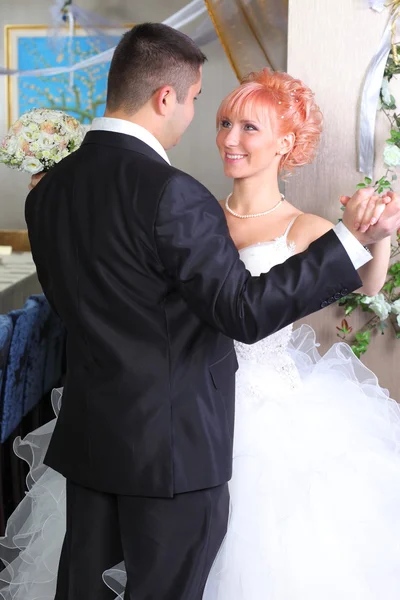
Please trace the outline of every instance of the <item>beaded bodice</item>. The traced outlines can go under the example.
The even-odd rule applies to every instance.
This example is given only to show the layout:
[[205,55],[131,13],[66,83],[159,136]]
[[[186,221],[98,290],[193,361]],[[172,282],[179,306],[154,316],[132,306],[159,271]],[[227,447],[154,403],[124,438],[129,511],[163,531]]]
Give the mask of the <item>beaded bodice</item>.
[[[257,363],[274,370],[275,374],[280,376],[292,387],[297,381],[297,370],[287,350],[292,333],[293,325],[289,325],[276,333],[252,345],[248,345],[241,342],[235,342],[236,352],[240,363]],[[282,263],[294,253],[295,249],[294,244],[287,243],[287,233],[271,242],[260,243],[240,249],[240,255],[247,268],[254,277],[269,271],[274,266]]]

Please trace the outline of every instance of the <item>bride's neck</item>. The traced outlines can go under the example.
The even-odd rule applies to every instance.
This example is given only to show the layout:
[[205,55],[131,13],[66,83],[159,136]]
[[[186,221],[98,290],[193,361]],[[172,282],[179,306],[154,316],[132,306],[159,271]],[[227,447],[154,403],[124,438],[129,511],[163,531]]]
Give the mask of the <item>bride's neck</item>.
[[229,200],[230,207],[241,214],[252,214],[269,210],[277,204],[281,198],[277,177],[275,176],[252,177],[234,180],[233,190],[232,195]]

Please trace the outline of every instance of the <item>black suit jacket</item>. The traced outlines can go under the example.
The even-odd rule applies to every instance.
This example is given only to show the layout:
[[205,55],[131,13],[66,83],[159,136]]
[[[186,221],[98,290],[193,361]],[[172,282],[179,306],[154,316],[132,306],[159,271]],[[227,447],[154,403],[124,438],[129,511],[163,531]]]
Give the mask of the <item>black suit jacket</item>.
[[78,484],[110,493],[167,497],[178,493],[220,485],[231,478],[234,413],[234,383],[237,364],[232,338],[251,344],[362,285],[336,234],[331,231],[312,244],[308,251],[294,257],[260,277],[251,277],[230,238],[222,209],[207,189],[188,175],[167,164],[154,150],[134,137],[112,132],[90,131],[80,149],[51,170],[27,197],[26,217],[33,254],[44,293],[67,327],[67,374],[62,407],[45,462]]

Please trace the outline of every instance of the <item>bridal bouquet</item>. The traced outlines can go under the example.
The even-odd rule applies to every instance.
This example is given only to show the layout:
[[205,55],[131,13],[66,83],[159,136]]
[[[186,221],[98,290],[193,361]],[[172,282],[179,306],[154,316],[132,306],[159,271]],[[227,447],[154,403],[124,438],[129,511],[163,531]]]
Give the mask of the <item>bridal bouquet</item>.
[[85,134],[85,128],[73,117],[61,111],[49,109],[34,109],[22,115],[13,125],[0,144],[0,162],[12,168],[27,172],[32,175],[49,169],[71,153],[78,149],[82,142]]

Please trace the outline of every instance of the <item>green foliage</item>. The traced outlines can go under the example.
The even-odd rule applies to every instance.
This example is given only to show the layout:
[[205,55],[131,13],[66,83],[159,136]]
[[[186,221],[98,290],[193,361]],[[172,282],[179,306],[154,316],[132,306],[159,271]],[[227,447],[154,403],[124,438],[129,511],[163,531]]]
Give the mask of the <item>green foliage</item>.
[[[379,315],[379,307],[373,302],[365,303],[366,296],[361,294],[350,294],[337,302],[343,309],[346,318],[358,311],[365,313],[372,313],[371,319],[358,331],[353,334],[353,328],[344,318],[341,322],[341,327],[336,327],[338,336],[345,341],[352,335],[350,342],[355,355],[360,357],[366,352],[372,341],[374,332],[384,334],[390,325],[396,338],[400,340],[400,328],[397,317],[397,312],[393,308],[386,319],[381,319]],[[393,95],[389,94],[387,85],[393,77],[400,75],[400,64],[395,63],[392,51],[391,50],[385,67],[384,78],[380,92],[381,109],[388,119],[390,124],[390,137],[385,141],[389,145],[400,147],[400,114],[396,113],[397,108],[396,99]],[[388,269],[386,281],[380,292],[380,301],[392,307],[393,303],[400,299],[400,261],[392,262],[400,253],[400,230],[397,236],[396,244],[392,244],[391,253],[391,264]],[[373,186],[377,194],[382,194],[392,190],[392,183],[397,180],[397,174],[389,167],[384,176],[373,183],[371,178],[365,177],[363,181],[357,185],[357,189]],[[400,56],[400,43],[397,48]]]
[[[367,304],[365,301],[367,297],[362,294],[351,293],[338,301],[338,305],[342,307],[346,318],[358,310],[364,313],[370,313],[374,316],[358,331],[352,337],[350,343],[355,354],[359,357],[366,352],[373,338],[372,335],[374,331],[378,333],[384,334],[389,325],[394,332],[397,339],[400,339],[400,328],[397,322],[397,315],[393,311],[389,314],[386,320],[381,320],[374,310],[374,303]],[[388,273],[386,281],[380,292],[386,302],[390,305],[400,299],[400,261],[395,261],[388,269]],[[341,323],[341,327],[336,327],[338,337],[346,341],[353,332],[353,328],[344,318]],[[392,259],[400,254],[399,237],[397,243],[392,245],[391,257]]]

